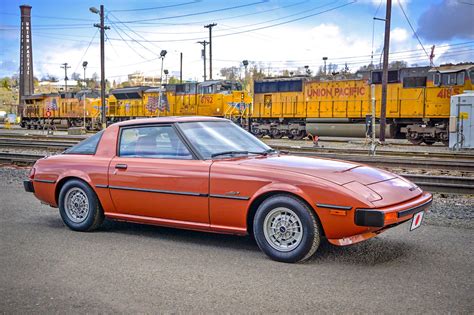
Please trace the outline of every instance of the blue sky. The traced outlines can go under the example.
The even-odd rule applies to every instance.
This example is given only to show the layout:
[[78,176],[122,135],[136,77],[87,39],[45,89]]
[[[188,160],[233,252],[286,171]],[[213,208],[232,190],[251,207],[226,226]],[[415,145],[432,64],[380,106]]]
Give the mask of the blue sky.
[[[268,0],[222,1],[209,0],[145,1],[141,0],[129,1],[102,1],[106,9],[107,23],[112,29],[107,31],[106,54],[106,75],[110,80],[125,81],[127,74],[137,71],[156,76],[160,70],[159,53],[162,48],[168,51],[165,61],[165,67],[175,74],[179,69],[179,52],[184,53],[184,79],[201,80],[202,72],[201,46],[195,41],[208,39],[208,32],[202,25],[214,22],[218,24],[213,30],[213,71],[216,78],[221,67],[240,66],[243,59],[253,61],[275,74],[284,69],[295,69],[308,64],[314,71],[321,65],[323,56],[329,56],[329,61],[342,68],[346,62],[352,71],[371,61],[372,45],[374,50],[374,61],[378,63],[383,40],[383,22],[376,22],[373,34],[373,16],[377,11],[377,16],[383,18],[385,14],[385,0],[320,0]],[[32,21],[34,72],[36,76],[41,77],[49,73],[62,78],[63,72],[59,65],[67,61],[71,67],[70,74],[74,71],[82,74],[81,64],[84,59],[89,62],[88,76],[94,72],[99,72],[99,36],[92,24],[98,22],[98,16],[88,11],[91,6],[99,7],[101,3],[92,1],[32,1],[0,0],[0,76],[11,75],[18,71],[19,55],[19,4],[28,4],[32,6]],[[402,6],[426,50],[435,44],[435,63],[469,61],[474,61],[474,0],[438,0],[428,1],[416,0],[401,0]],[[428,60],[402,12],[397,0],[393,0],[391,60],[406,60],[409,64],[428,65]]]

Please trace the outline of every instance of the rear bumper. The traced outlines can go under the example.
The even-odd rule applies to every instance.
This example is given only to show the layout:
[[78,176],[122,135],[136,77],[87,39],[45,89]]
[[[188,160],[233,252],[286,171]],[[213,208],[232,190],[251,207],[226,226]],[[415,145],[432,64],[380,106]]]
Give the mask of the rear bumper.
[[25,191],[28,192],[34,193],[35,192],[33,184],[34,183],[30,180],[24,180],[23,183]]
[[426,193],[410,202],[383,209],[356,209],[355,214],[355,223],[357,226],[372,227],[379,227],[381,228],[385,226],[402,222],[410,218],[415,213],[422,211],[426,211],[432,202],[432,194]]

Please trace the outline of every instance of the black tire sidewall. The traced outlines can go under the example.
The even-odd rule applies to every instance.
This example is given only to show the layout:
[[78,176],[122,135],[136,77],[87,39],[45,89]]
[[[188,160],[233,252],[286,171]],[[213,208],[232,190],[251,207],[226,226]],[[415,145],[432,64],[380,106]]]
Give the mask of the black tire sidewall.
[[[292,197],[286,196],[275,196],[264,201],[259,207],[254,218],[254,237],[260,249],[271,258],[277,261],[290,263],[300,261],[308,254],[312,247],[316,233],[314,223],[314,219],[309,211],[311,211],[301,202]],[[293,250],[286,252],[278,251],[271,246],[266,239],[264,233],[264,222],[266,217],[270,211],[279,207],[284,207],[292,210],[297,215],[301,222],[303,227],[303,237],[299,245]]]
[[[62,219],[65,224],[71,229],[77,231],[87,231],[93,226],[98,209],[98,201],[93,190],[85,183],[79,180],[70,180],[64,184],[64,185],[61,189],[59,196],[59,211]],[[77,223],[70,220],[65,211],[64,202],[65,196],[67,192],[71,189],[76,187],[81,188],[86,194],[88,199],[89,205],[89,211],[86,220],[80,223]]]

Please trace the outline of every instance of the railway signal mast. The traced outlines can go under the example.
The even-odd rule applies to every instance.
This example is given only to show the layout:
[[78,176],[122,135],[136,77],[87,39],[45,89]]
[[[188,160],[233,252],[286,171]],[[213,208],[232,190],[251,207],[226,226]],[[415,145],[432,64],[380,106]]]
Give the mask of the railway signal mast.
[[381,143],[385,142],[386,117],[387,90],[388,76],[388,64],[389,52],[390,32],[391,10],[392,2],[391,0],[387,0],[386,7],[385,30],[384,40],[383,61],[382,84],[381,112],[380,117],[380,135],[379,139]]
[[65,84],[65,93],[67,93],[67,81],[69,80],[67,74],[67,69],[72,67],[68,66],[68,63],[63,63],[60,67],[64,69],[65,73],[65,78],[64,76]]
[[106,129],[106,110],[105,87],[105,31],[111,28],[104,25],[104,5],[100,5],[100,12],[96,7],[92,7],[88,10],[95,14],[99,14],[100,18],[100,23],[95,23],[94,26],[100,29],[100,47],[101,69],[101,119],[102,129]]

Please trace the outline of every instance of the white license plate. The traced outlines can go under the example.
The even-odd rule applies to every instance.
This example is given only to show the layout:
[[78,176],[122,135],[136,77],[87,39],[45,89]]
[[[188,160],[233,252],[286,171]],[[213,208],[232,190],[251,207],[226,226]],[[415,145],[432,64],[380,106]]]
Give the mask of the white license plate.
[[412,231],[417,228],[421,226],[423,220],[424,212],[425,211],[420,211],[422,212],[415,213],[412,219],[411,224],[410,231]]

